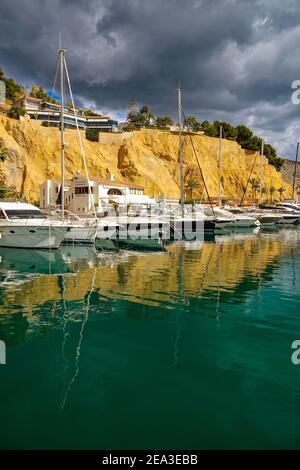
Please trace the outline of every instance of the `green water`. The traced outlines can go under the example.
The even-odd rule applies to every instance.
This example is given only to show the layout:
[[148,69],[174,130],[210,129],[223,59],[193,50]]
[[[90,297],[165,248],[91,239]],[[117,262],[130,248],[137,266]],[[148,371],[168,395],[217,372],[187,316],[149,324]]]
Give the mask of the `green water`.
[[295,229],[254,234],[248,233],[219,236],[205,241],[204,246],[177,244],[169,246],[166,253],[96,253],[93,249],[66,247],[55,253],[0,249],[0,340],[5,341],[7,348],[6,365],[0,365],[0,448],[11,449],[133,449],[144,448],[149,449],[282,448],[300,448],[300,367],[291,363],[291,343],[300,337],[300,231]]

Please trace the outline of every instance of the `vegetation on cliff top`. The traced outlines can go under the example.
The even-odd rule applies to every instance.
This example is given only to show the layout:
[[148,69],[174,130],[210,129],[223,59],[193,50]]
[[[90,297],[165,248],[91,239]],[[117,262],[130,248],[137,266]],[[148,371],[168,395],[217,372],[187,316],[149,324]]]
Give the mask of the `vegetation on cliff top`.
[[6,99],[12,102],[16,100],[21,93],[22,90],[21,87],[14,79],[5,77],[2,68],[0,68],[0,80],[1,80],[5,83],[6,91]]
[[[27,91],[25,85],[22,86],[16,82],[13,78],[6,78],[3,71],[0,67],[0,78],[5,84],[5,97],[11,104],[15,101]],[[56,103],[56,100],[45,92],[44,87],[33,84],[29,91],[29,96],[43,100],[47,100],[49,102]]]
[[[220,125],[223,125],[223,135],[226,139],[238,142],[241,147],[249,150],[260,151],[261,147],[261,138],[255,135],[251,129],[244,125],[239,125],[235,127],[224,121],[218,121],[210,122],[206,119],[201,123],[193,116],[186,116],[184,124],[187,129],[195,132],[202,131],[208,136],[215,137],[219,137]],[[129,124],[129,128],[152,127],[159,129],[168,129],[173,123],[172,118],[166,115],[162,116],[155,116],[148,106],[144,105],[139,109],[137,109],[136,101],[132,98],[129,102],[127,120]],[[26,91],[26,87],[23,84],[22,88],[13,78],[6,78],[2,69],[0,67],[0,79],[5,83],[6,89],[6,99],[12,103]],[[278,171],[283,167],[284,160],[278,157],[276,150],[271,144],[264,143],[264,154],[267,158],[270,164],[274,166]],[[33,97],[55,103],[55,99],[47,94],[42,86],[37,86],[33,84],[30,89],[29,95]],[[9,117],[16,118],[24,114],[20,108],[12,108],[10,112]],[[85,112],[86,117],[99,115],[88,108]],[[87,135],[88,140],[98,140],[95,135]]]
[[[218,137],[220,132],[220,127],[222,124],[223,132],[223,137],[229,140],[236,141],[243,148],[249,150],[260,151],[261,147],[262,139],[255,135],[252,130],[242,124],[235,127],[224,121],[215,121],[211,123],[207,119],[200,123],[195,116],[187,116],[184,121],[184,125],[188,130],[196,132],[203,131],[207,136],[214,137]],[[157,118],[147,105],[143,105],[140,109],[137,109],[136,103],[133,99],[129,101],[129,107],[127,119],[131,126],[137,128],[146,127],[169,128],[173,123],[171,117],[167,116],[158,116]],[[270,164],[274,166],[279,172],[284,162],[284,160],[278,157],[276,150],[271,144],[265,143],[264,146],[264,154],[267,158]]]

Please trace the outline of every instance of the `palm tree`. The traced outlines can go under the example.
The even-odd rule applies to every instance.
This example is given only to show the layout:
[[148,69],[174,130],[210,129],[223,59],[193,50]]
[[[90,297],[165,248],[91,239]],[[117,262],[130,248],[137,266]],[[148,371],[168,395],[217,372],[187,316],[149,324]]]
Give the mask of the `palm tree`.
[[261,191],[262,195],[265,195],[268,191],[266,186],[263,186]]
[[273,195],[276,191],[276,188],[273,186],[272,185],[269,189],[270,199],[271,205],[273,202]]
[[172,126],[173,122],[171,117],[169,116],[160,116],[162,117],[158,117],[155,119],[155,123],[156,127],[161,128],[167,128],[171,126]]
[[259,181],[255,178],[251,178],[249,182],[250,182],[252,189],[252,196],[255,197],[256,197],[257,190],[259,189],[260,185]]
[[188,130],[191,131],[198,131],[201,129],[201,125],[200,124],[194,116],[187,116],[184,123]]
[[188,181],[186,183],[186,189],[189,193],[190,194],[190,198],[193,199],[193,194],[194,190],[198,188],[199,187],[199,183],[195,178],[191,177],[190,177]]
[[280,201],[282,201],[282,195],[285,191],[285,189],[282,185],[277,191],[279,192],[280,196]]

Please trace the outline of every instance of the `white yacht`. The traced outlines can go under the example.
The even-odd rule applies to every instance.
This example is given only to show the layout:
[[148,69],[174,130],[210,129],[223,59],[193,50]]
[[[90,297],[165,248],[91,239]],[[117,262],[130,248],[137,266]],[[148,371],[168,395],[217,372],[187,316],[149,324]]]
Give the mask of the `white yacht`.
[[64,239],[67,232],[71,229],[60,221],[51,221],[44,215],[40,209],[30,204],[19,202],[6,202],[0,201],[0,246],[5,247],[42,249],[40,248],[58,248]]
[[260,209],[255,207],[247,208],[247,209],[239,207],[231,207],[227,209],[233,214],[239,214],[243,213],[249,217],[250,216],[258,220],[261,226],[272,226],[278,223],[281,219],[281,215],[270,211]]
[[59,210],[52,210],[49,215],[50,220],[59,220],[70,229],[66,234],[64,239],[64,243],[80,244],[94,244],[96,236],[97,230],[97,220],[92,217],[81,218],[74,214],[66,210],[63,219],[62,218]]
[[111,249],[114,245],[118,248],[127,248],[156,249],[163,249],[164,241],[169,238],[170,224],[158,217],[141,213],[135,215],[131,214],[126,215],[124,213],[113,216],[103,217],[98,221],[98,225],[96,241],[97,248]]
[[295,202],[289,202],[288,201],[284,202],[278,203],[276,207],[283,209],[289,212],[298,213],[300,213],[300,204]]
[[244,213],[243,211],[238,208],[234,208],[236,210],[231,210],[232,208],[228,207],[222,208],[218,207],[214,207],[214,213],[215,217],[220,218],[220,217],[231,220],[228,226],[235,228],[247,228],[256,227],[260,225],[259,220],[254,216],[249,215]]

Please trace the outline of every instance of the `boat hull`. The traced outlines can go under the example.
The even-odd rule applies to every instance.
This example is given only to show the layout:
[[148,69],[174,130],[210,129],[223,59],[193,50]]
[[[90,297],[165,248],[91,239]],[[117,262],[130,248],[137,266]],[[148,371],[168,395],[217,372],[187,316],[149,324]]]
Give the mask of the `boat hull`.
[[69,243],[91,244],[94,244],[95,242],[96,231],[96,227],[82,227],[78,226],[78,227],[75,226],[70,229],[66,234],[64,238],[64,243],[68,244]]
[[130,238],[126,240],[122,239],[117,239],[116,243],[119,249],[132,249],[147,250],[154,251],[152,250],[163,251],[164,249],[164,243],[162,240],[149,238],[148,239],[144,238],[141,238],[133,239]]
[[279,225],[295,225],[299,223],[299,216],[284,216],[276,223]]
[[95,245],[96,249],[101,250],[114,251],[118,251],[118,247],[117,240],[115,239],[95,238]]
[[31,225],[0,225],[0,247],[13,248],[40,249],[47,249],[51,248],[56,249],[60,246],[69,228],[62,226],[54,226],[44,225],[42,226],[30,224]]

